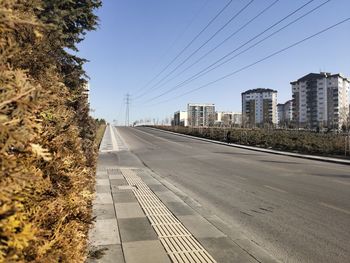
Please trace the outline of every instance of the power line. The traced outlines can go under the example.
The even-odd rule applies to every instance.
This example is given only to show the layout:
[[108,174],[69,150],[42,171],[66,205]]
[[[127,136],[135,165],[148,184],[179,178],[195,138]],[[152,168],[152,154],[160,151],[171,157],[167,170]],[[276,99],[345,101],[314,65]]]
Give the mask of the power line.
[[[229,0],[229,2],[214,16],[200,32],[183,48],[167,65],[153,78],[151,80],[149,83],[153,82],[156,78],[157,78],[171,65],[176,61],[178,57],[182,55],[198,38],[219,16],[230,6],[233,1],[234,0]],[[134,98],[136,99],[138,96]]]
[[253,48],[259,44],[270,38],[278,33],[284,29],[295,23],[308,15],[312,13],[323,6],[331,1],[332,0],[327,0],[309,11],[306,13],[295,19],[279,29],[273,32],[257,42],[245,49],[233,56],[225,60],[219,64],[212,68],[206,71],[198,76],[194,79],[190,80],[192,81],[208,73],[225,64],[242,54]]
[[259,17],[267,11],[272,7],[278,2],[281,0],[275,0],[275,1],[261,11],[242,26],[231,34],[217,45],[213,48],[211,49],[199,58],[194,62],[181,71],[173,77],[169,79],[160,86],[161,87],[163,86],[172,80],[176,78],[199,62],[225,43],[242,30]]
[[156,96],[145,101],[148,102],[152,101],[169,93],[187,84],[198,78],[211,71],[212,70],[207,70],[214,66],[240,49],[256,39],[268,31],[299,11],[311,3],[316,0],[310,0],[298,8],[270,26],[241,45],[228,53],[213,63],[203,69],[177,85]]
[[[185,27],[182,31],[175,39],[161,56],[158,63],[157,62],[157,67],[160,63],[160,62],[169,52],[182,37],[188,30],[192,25],[194,21],[198,18],[199,15],[203,10],[208,3],[209,1],[210,0],[206,0],[199,10],[199,11],[195,13],[195,14],[190,21]],[[152,79],[146,83],[142,88],[142,86],[138,88],[135,92],[136,93],[138,92],[142,89],[147,87],[154,79]]]
[[295,23],[311,13],[322,7],[324,5],[331,1],[332,0],[327,0],[306,13],[295,19],[286,25],[275,31],[270,34],[259,41],[252,45],[235,55],[225,60],[219,64],[214,67],[211,67],[216,64],[216,62],[213,64],[207,67],[203,70],[181,83],[175,87],[170,91],[163,92],[163,93],[153,98],[155,99],[165,95],[183,86],[188,84],[193,81],[205,75],[223,65],[227,63],[237,57],[253,48],[259,44],[265,41],[278,33],[284,29]]
[[[224,29],[233,21],[246,9],[256,0],[251,0],[245,5],[237,12],[222,26],[208,39],[200,46],[196,49],[189,55],[179,64],[172,70],[162,78],[155,84],[149,89],[155,88],[154,90],[158,89],[156,87],[161,83],[174,72],[191,58],[201,49],[208,43],[218,34]],[[142,93],[144,94],[139,96],[140,97],[141,97],[147,93]],[[158,88],[161,87],[160,85]]]
[[159,102],[149,106],[154,106],[163,103],[179,98],[199,90],[218,82],[234,75],[238,73],[256,65],[275,56],[303,43],[336,27],[349,21],[350,21],[350,17],[347,18],[320,31],[303,39],[292,44],[273,53],[252,63],[245,66],[235,71],[221,77],[215,80],[210,82],[191,90],[181,94],[173,98]]

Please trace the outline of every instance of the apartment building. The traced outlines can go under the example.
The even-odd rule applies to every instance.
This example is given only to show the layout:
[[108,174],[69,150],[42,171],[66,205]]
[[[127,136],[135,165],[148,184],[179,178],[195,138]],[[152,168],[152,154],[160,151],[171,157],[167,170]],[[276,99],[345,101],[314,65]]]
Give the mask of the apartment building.
[[83,95],[86,99],[88,104],[89,103],[90,105],[90,86],[89,82],[87,82],[83,84]]
[[216,123],[221,126],[231,127],[236,126],[241,126],[242,114],[237,112],[223,111],[220,111],[216,112]]
[[291,122],[293,117],[293,102],[292,100],[288,100],[287,102],[281,104],[277,104],[277,122],[279,127],[284,127],[288,126]]
[[334,74],[323,72],[319,73],[310,73],[297,80],[290,83],[292,88],[293,100],[293,119],[298,127],[314,129],[319,128],[329,128],[340,129],[347,120],[349,112],[348,108],[349,102],[349,80],[340,74]]
[[187,111],[178,111],[174,113],[173,126],[186,126],[184,127],[188,126],[188,116]]
[[206,127],[214,125],[215,119],[215,104],[211,104],[205,103],[206,104],[198,103],[189,103],[187,112],[188,114],[188,125],[191,126],[198,127],[196,126],[201,126]]
[[241,94],[242,98],[242,125],[245,127],[262,127],[266,125],[277,125],[277,90],[259,88],[246,91]]

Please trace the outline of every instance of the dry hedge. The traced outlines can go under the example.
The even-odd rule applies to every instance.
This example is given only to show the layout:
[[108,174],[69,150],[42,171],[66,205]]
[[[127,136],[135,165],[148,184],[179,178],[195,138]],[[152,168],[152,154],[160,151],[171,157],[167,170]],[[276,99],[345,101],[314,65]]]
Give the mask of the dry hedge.
[[229,128],[221,128],[211,127],[207,128],[203,127],[183,127],[179,126],[175,127],[167,126],[161,126],[159,128],[200,137],[244,145],[256,146],[264,148],[272,148],[272,149],[311,154],[349,158],[349,150],[347,150],[347,156],[344,156],[345,150],[345,146],[349,143],[347,135],[330,133],[317,133],[309,131],[264,129],[251,129]]
[[0,170],[0,262],[82,262],[85,258],[88,227],[91,221],[91,206],[96,158],[96,147],[94,143],[96,126],[89,114],[89,108],[85,93],[82,65],[84,61],[66,52],[66,48],[74,48],[74,44],[82,40],[81,35],[87,30],[94,29],[97,19],[91,12],[101,4],[96,0],[87,1],[13,0],[0,0]]

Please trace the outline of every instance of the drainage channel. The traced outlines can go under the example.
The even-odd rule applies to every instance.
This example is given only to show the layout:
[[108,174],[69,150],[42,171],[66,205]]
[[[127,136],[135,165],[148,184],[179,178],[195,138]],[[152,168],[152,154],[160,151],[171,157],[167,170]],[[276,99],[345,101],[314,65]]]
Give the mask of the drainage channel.
[[132,190],[139,203],[157,234],[161,242],[172,261],[176,263],[190,263],[194,262],[199,263],[214,263],[216,262],[212,257],[185,227],[160,200],[154,193],[142,180],[136,173],[134,169],[121,168],[120,170],[123,175],[130,186],[133,186]]

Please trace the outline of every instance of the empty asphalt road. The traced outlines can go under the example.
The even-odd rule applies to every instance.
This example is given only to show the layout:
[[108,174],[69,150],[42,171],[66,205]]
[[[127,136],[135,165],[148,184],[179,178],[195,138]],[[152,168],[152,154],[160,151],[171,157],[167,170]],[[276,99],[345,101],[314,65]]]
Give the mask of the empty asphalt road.
[[200,204],[202,212],[213,214],[229,228],[220,229],[234,239],[236,234],[246,237],[250,242],[263,249],[277,260],[283,262],[350,262],[350,167],[348,166],[270,154],[224,146],[179,136],[148,128],[118,128],[119,132],[132,152],[147,166]]

